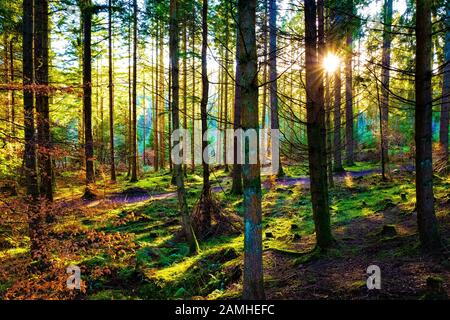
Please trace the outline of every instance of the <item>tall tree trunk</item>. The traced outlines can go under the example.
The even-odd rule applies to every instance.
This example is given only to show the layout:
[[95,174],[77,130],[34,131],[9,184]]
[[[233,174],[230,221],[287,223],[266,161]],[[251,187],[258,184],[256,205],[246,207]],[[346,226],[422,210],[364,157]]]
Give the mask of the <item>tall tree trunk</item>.
[[160,73],[159,65],[159,61],[157,58],[160,54],[161,49],[159,46],[158,37],[160,28],[157,24],[156,30],[157,28],[155,40],[156,56],[155,60],[156,66],[154,68],[155,80],[153,84],[154,88],[153,93],[154,106],[153,129],[153,137],[154,159],[154,166],[155,172],[159,170],[159,138],[158,140],[159,130],[158,126],[159,102],[160,100],[158,96],[159,80],[159,71]]
[[[325,121],[326,131],[326,139],[327,161],[327,165],[328,185],[331,189],[334,187],[333,173],[332,154],[333,154],[332,149],[333,143],[332,139],[331,124],[331,109],[332,111],[331,102],[331,78],[329,73],[327,71],[325,81],[326,90],[325,93],[325,99],[326,117]],[[330,52],[330,18],[329,1],[325,0],[323,4],[324,4],[325,16],[325,21],[324,32],[326,36],[327,43],[324,45],[324,49],[326,52]],[[291,98],[292,96],[292,81],[291,83]]]
[[228,113],[229,81],[228,71],[229,67],[229,33],[230,35],[229,26],[229,14],[230,10],[229,7],[229,3],[228,0],[226,3],[225,14],[225,60],[223,74],[225,78],[224,81],[224,92],[223,90],[224,98],[224,108],[223,106],[224,115],[223,119],[224,121],[223,125],[224,131],[224,147],[223,152],[224,168],[224,172],[229,172],[229,167],[227,161],[227,140],[228,118]]
[[383,132],[380,136],[381,145],[382,175],[383,179],[387,179],[389,175],[388,140],[389,131],[388,130],[389,106],[390,63],[391,55],[391,40],[393,0],[385,0],[384,7],[384,24],[383,41],[382,64],[382,68],[381,81],[382,85],[381,90],[382,95],[381,100],[380,132]]
[[36,147],[34,123],[34,106],[32,85],[34,81],[34,75],[33,71],[34,67],[33,52],[33,31],[34,27],[33,10],[33,0],[24,0],[23,4],[23,83],[24,89],[23,93],[24,107],[24,135],[25,139],[24,160],[26,169],[25,173],[26,177],[27,195],[36,200],[39,195],[36,166]]
[[52,178],[51,144],[50,129],[49,106],[48,86],[49,84],[48,69],[48,18],[49,14],[48,9],[48,0],[35,0],[35,45],[34,49],[35,57],[35,81],[39,88],[35,94],[36,103],[37,125],[39,150],[38,154],[39,158],[40,192],[47,200],[53,201]]
[[344,170],[342,164],[342,160],[341,153],[342,155],[341,132],[341,89],[342,85],[341,78],[341,70],[340,65],[335,72],[334,79],[334,135],[333,133],[334,139],[333,143],[334,147],[334,164],[333,171],[338,172],[343,172]]
[[192,31],[191,35],[192,39],[192,68],[191,70],[192,74],[192,111],[191,109],[192,115],[192,124],[191,147],[191,162],[192,172],[195,172],[195,130],[196,130],[195,126],[196,118],[195,120],[196,112],[196,76],[195,71],[196,73],[195,58],[195,16],[196,12],[195,7],[195,3],[193,6],[192,27]]
[[[236,137],[234,137],[234,143],[233,147],[234,151],[234,160],[232,174],[232,184],[231,193],[235,195],[241,195],[243,191],[242,188],[242,168],[241,161],[243,160],[238,158],[238,151],[240,154],[242,146],[241,145],[242,141]],[[234,129],[235,131],[241,128],[241,73],[239,63],[236,63],[235,78],[235,86],[234,109]],[[236,34],[236,61],[239,62],[240,52],[240,41],[239,30],[237,27]]]
[[416,9],[419,14],[416,15],[416,59],[415,91],[416,95],[415,130],[416,154],[416,203],[419,235],[421,243],[425,248],[434,250],[441,247],[441,242],[438,225],[434,209],[433,180],[432,155],[432,94],[431,79],[432,75],[431,60],[431,47],[432,35],[431,12],[431,2],[427,0],[416,0]]
[[[11,83],[13,86],[15,81],[14,62],[14,42],[18,40],[17,39],[16,37],[13,37],[10,42],[10,48],[9,52],[10,56],[10,75]],[[11,129],[12,137],[16,137],[15,118],[15,90],[11,90]]]
[[[259,158],[256,164],[250,164],[250,153],[256,152],[246,144],[245,147],[245,161],[243,167],[244,207],[244,221],[245,225],[244,236],[244,264],[243,287],[243,299],[265,299],[263,279],[262,248],[262,234],[261,189],[260,167]],[[238,63],[241,77],[242,126],[243,130],[258,130],[258,97],[257,68],[256,34],[255,30],[256,16],[256,0],[238,0],[238,20],[240,52]],[[259,154],[258,149],[256,154]]]
[[[8,50],[9,52],[8,45],[8,36],[6,33],[3,35],[4,43],[4,55],[3,59],[4,71],[4,83],[9,83],[10,80],[9,75],[9,57]],[[6,113],[6,121],[10,123],[10,114],[11,94],[11,90],[7,89]]]
[[[171,85],[172,81],[172,73],[171,68],[169,65],[168,86],[168,139],[169,145],[170,145],[172,130],[172,89]],[[169,169],[171,173],[173,170],[173,164],[170,153],[169,151]],[[172,180],[173,180],[173,184],[175,184],[175,180],[173,175]]]
[[133,10],[134,14],[133,19],[133,77],[132,100],[132,116],[133,120],[132,135],[132,169],[130,182],[135,182],[138,180],[137,175],[137,113],[137,17],[138,11],[137,0],[133,0]]
[[100,152],[99,159],[101,164],[105,164],[105,158],[106,158],[105,154],[105,150],[104,131],[104,99],[103,94],[101,94],[100,101]]
[[[277,28],[276,24],[277,14],[277,9],[276,0],[269,0],[269,33],[270,37],[269,54],[270,78],[270,93],[271,115],[271,130],[279,130],[278,100],[277,95],[277,76],[278,78],[277,69]],[[284,176],[280,156],[277,160],[279,164],[277,175],[279,177]],[[275,150],[272,150],[272,157],[277,153]],[[277,144],[272,143],[272,148]],[[274,159],[272,159],[273,163]],[[279,150],[278,153],[279,156]]]
[[[187,131],[187,76],[188,78],[187,71],[187,54],[186,56],[187,48],[187,25],[184,21],[183,28],[183,53],[184,51],[183,58],[183,100],[183,129]],[[183,170],[185,177],[187,174],[187,147],[188,149],[187,141],[183,140]]]
[[[263,84],[262,105],[262,109],[261,126],[264,130],[266,121],[266,113],[267,91],[267,70],[268,58],[267,60],[268,52],[268,28],[267,24],[268,18],[268,0],[263,0],[264,10],[262,30],[263,34],[262,36],[263,46],[263,73],[262,80]],[[268,142],[263,140],[263,145]]]
[[[268,0],[263,0],[264,12],[262,22],[262,27],[263,55],[263,62],[262,85],[262,103],[261,128],[264,129],[266,128],[266,111],[268,107],[267,99],[268,97],[268,60],[268,44],[269,40],[268,33],[268,21],[269,17],[268,8]],[[263,129],[261,140],[261,148],[266,148],[264,154],[269,154],[269,135]]]
[[165,145],[164,141],[165,137],[164,135],[165,129],[165,118],[164,113],[165,115],[164,86],[164,76],[165,72],[164,61],[164,34],[163,23],[160,27],[159,44],[160,50],[159,59],[160,81],[159,79],[160,87],[158,94],[160,101],[160,107],[159,122],[158,120],[159,126],[159,138],[160,136],[159,149],[160,159],[159,164],[161,169],[164,169],[165,165]]
[[[203,187],[201,197],[199,202],[199,206],[196,211],[194,217],[194,230],[199,237],[204,237],[210,231],[211,225],[212,202],[210,178],[209,161],[203,155],[202,159],[203,179]],[[209,91],[209,85],[207,63],[208,30],[207,18],[208,14],[208,0],[203,0],[202,15],[202,49],[201,53],[202,61],[202,86],[201,111],[202,136],[206,135],[208,129],[207,116],[207,110]],[[208,147],[208,141],[202,140],[202,150],[206,150]]]
[[[219,84],[218,87],[218,113],[217,117],[218,121],[217,126],[218,127],[217,146],[216,151],[217,149],[217,159],[219,164],[222,164],[222,160],[223,156],[224,153],[222,149],[223,137],[222,133],[223,123],[223,70],[219,68],[218,73]],[[223,56],[222,55],[220,49],[219,51],[219,57]]]
[[112,0],[109,0],[108,5],[108,46],[109,80],[109,121],[110,129],[109,127],[110,143],[110,154],[111,176],[111,181],[116,182],[115,158],[114,141],[114,91],[113,68],[113,51],[112,36],[113,38],[112,29]]
[[146,120],[147,122],[146,115],[146,87],[145,74],[145,70],[143,67],[142,76],[142,84],[143,82],[142,88],[143,100],[142,104],[143,110],[143,140],[142,138],[143,150],[142,157],[143,163],[143,167],[145,167],[146,163],[146,154],[145,156],[146,148]]
[[[172,82],[171,86],[172,92],[172,107],[171,105],[173,129],[175,131],[180,128],[179,121],[179,37],[178,4],[178,0],[170,0],[170,16],[169,23],[170,27],[169,32],[169,51],[171,66]],[[173,166],[174,175],[177,187],[177,196],[180,210],[182,217],[183,229],[190,247],[190,253],[198,253],[198,245],[191,225],[186,198],[186,191],[184,185],[184,178],[182,164],[180,163],[174,163]],[[180,136],[177,135],[174,143],[174,147],[179,141]]]
[[[131,22],[129,19],[128,26],[128,83],[128,133],[127,154],[128,169],[127,172],[127,178],[129,178],[131,174],[132,158],[132,75],[131,77],[132,71],[132,58],[131,47],[132,27]],[[130,0],[128,2],[131,12],[131,4]]]
[[330,78],[327,72],[325,83],[326,87],[325,96],[326,120],[326,138],[327,160],[327,166],[328,184],[330,188],[334,187],[333,173],[332,160],[332,146],[331,123],[331,107],[330,84]]
[[349,31],[347,35],[347,50],[345,66],[345,85],[346,119],[346,124],[345,128],[346,134],[346,152],[345,163],[350,166],[354,165],[354,145],[353,130],[354,126],[353,105],[353,99],[352,76],[352,49],[353,41],[351,31]]
[[37,179],[35,134],[34,123],[34,114],[33,112],[34,106],[32,85],[34,81],[33,41],[34,22],[33,13],[33,0],[23,0],[23,80],[24,90],[23,94],[24,100],[24,133],[25,141],[24,160],[26,169],[25,173],[26,177],[27,194],[30,199],[30,210],[28,210],[29,233],[30,241],[30,251],[33,261],[37,261],[40,256],[39,249],[42,230],[41,223],[42,223],[36,203],[39,196],[38,182]]
[[162,170],[164,169],[165,163],[165,152],[166,154],[164,140],[165,138],[164,133],[166,129],[165,122],[165,115],[164,117],[165,112],[164,103],[165,105],[164,96],[164,73],[165,75],[164,68],[164,31],[162,23],[161,25],[161,30],[159,36],[159,45],[160,49],[159,56],[159,67],[160,71],[159,76],[160,89],[159,93],[161,110],[159,117],[159,153],[160,157],[159,164]]
[[446,31],[445,35],[444,58],[444,75],[442,87],[442,99],[440,119],[440,131],[439,136],[440,146],[442,150],[442,156],[441,160],[445,166],[445,171],[449,172],[448,171],[448,162],[449,158],[448,153],[449,118],[450,98],[450,2],[447,0],[446,7],[446,16],[445,21]]
[[[325,120],[323,80],[323,71],[319,64],[322,55],[324,26],[323,15],[323,0],[319,0],[317,8],[314,0],[305,0],[305,58],[307,105],[307,129],[309,160],[310,182],[311,196],[316,235],[317,249],[326,249],[332,245],[333,239],[331,232],[328,198],[327,173],[326,162],[325,125]],[[317,10],[318,24],[318,28],[316,28],[316,8]]]
[[[77,123],[78,140],[80,165],[83,170],[85,170],[85,164],[84,157],[85,159],[84,138],[84,108],[78,108],[78,125]],[[81,14],[81,6],[80,7],[80,31],[79,35],[80,39],[83,39],[83,20]],[[83,58],[83,54],[81,53],[78,58],[78,67],[80,72],[82,73]],[[82,40],[78,47],[79,52],[82,52],[83,48]],[[81,5],[81,1],[80,4]]]

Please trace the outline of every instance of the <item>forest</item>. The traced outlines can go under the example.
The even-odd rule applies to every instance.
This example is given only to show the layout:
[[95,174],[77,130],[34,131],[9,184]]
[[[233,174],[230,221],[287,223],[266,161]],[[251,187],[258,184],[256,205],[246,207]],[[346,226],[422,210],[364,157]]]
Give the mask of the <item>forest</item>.
[[0,0],[0,300],[387,300],[447,300],[450,294],[450,190],[449,141],[450,80],[450,0]]

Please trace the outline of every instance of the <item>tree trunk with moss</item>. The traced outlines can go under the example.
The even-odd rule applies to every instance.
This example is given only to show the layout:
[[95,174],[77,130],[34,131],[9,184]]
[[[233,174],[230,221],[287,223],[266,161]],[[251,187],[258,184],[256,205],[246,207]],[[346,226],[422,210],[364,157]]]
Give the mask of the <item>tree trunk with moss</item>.
[[416,16],[416,43],[421,44],[416,47],[416,69],[415,82],[416,102],[415,125],[416,159],[416,201],[418,225],[420,241],[425,248],[433,250],[440,249],[442,244],[439,233],[438,223],[435,214],[434,206],[433,183],[432,150],[432,87],[431,80],[432,76],[431,55],[432,32],[431,13],[431,3],[427,0],[416,0],[417,12],[421,12]]
[[[244,264],[243,287],[243,299],[265,299],[263,279],[262,248],[262,232],[261,189],[260,167],[259,158],[256,164],[250,164],[250,156],[254,151],[259,155],[258,150],[250,150],[249,145],[245,144],[245,161],[243,165],[244,209],[244,221],[245,225],[244,236]],[[258,98],[257,67],[256,32],[255,33],[256,11],[256,0],[238,0],[238,22],[240,41],[240,53],[238,62],[241,75],[242,127],[244,131],[249,130],[258,130]]]
[[[169,51],[171,66],[171,73],[172,81],[171,85],[172,95],[172,103],[171,107],[172,115],[172,129],[175,131],[179,130],[180,126],[179,121],[179,32],[178,7],[178,0],[170,0],[170,16],[169,23],[170,27],[169,32]],[[190,248],[190,252],[194,254],[198,252],[198,245],[191,224],[187,203],[184,182],[183,168],[181,163],[174,163],[173,168],[177,189],[177,195],[179,207],[182,218],[182,227]],[[179,134],[174,141],[174,147],[179,141]]]

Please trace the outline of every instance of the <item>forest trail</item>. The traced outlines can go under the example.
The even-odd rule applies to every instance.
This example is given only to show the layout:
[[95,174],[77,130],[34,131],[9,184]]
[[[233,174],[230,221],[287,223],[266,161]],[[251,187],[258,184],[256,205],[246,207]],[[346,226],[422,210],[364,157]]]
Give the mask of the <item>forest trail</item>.
[[[96,200],[87,200],[83,203],[88,207],[95,207],[103,201],[108,201],[115,204],[130,204],[142,202],[150,200],[162,200],[176,197],[176,192],[170,192],[151,194],[145,189],[130,187],[132,188],[127,189],[122,192],[117,192],[106,196],[105,198]],[[285,177],[271,181],[265,180],[267,181],[262,182],[262,187],[268,189],[275,183],[280,186],[291,186],[297,184],[306,185],[310,183],[310,178],[306,175],[301,177]],[[335,173],[334,178],[339,181],[340,181],[348,177],[354,178],[363,177],[371,174],[380,173],[381,169],[366,169],[368,170],[352,171],[345,171],[341,173]],[[226,178],[219,181],[217,186],[212,187],[212,192],[219,192],[224,191],[223,183],[230,180],[230,178]],[[401,170],[410,170],[410,167],[402,167]]]

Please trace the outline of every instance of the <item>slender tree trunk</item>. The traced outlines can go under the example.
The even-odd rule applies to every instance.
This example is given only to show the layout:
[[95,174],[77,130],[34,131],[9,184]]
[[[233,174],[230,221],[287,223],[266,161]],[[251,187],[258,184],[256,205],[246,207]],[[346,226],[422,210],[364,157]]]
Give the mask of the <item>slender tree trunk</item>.
[[[199,210],[196,211],[194,217],[194,230],[199,237],[204,237],[210,231],[211,225],[212,202],[209,165],[208,160],[202,157],[203,181],[203,187],[201,197],[199,203]],[[207,118],[207,110],[209,91],[209,85],[207,65],[208,28],[207,22],[208,10],[208,0],[203,0],[202,15],[202,49],[201,53],[202,59],[202,87],[201,110],[202,136],[206,135],[208,129]],[[202,150],[206,150],[208,147],[208,141],[202,140]]]
[[353,130],[354,126],[353,105],[353,99],[352,76],[352,45],[353,41],[352,37],[351,30],[347,36],[347,50],[345,66],[345,86],[346,108],[346,124],[345,128],[346,134],[346,154],[345,163],[350,166],[354,165],[354,145]]
[[442,86],[442,99],[440,119],[440,131],[439,136],[440,146],[442,150],[442,156],[441,160],[445,166],[445,171],[449,172],[448,171],[448,162],[449,158],[448,153],[449,120],[450,98],[450,2],[447,0],[446,7],[446,16],[445,21],[446,31],[445,35],[444,58],[444,76]]
[[142,91],[143,97],[143,103],[142,101],[143,107],[143,140],[142,138],[143,146],[143,152],[142,157],[143,163],[143,167],[145,167],[146,163],[146,154],[145,156],[146,148],[146,120],[147,122],[146,115],[146,88],[145,75],[145,71],[143,67],[142,78],[143,84],[142,88],[143,92]]
[[[262,109],[261,126],[264,130],[266,122],[266,113],[267,93],[267,89],[268,85],[266,84],[267,80],[267,72],[268,58],[267,60],[268,52],[268,28],[267,24],[268,18],[268,0],[264,0],[264,10],[262,30],[263,34],[262,38],[263,40],[263,73],[262,80],[263,84],[262,105]],[[263,140],[263,146],[268,141]]]
[[95,105],[95,125],[93,125],[94,131],[93,135],[94,145],[94,153],[97,154],[97,158],[100,162],[101,164],[102,154],[100,139],[100,117],[99,113],[100,109],[99,107],[100,103],[99,102],[101,94],[99,78],[100,71],[99,66],[99,60],[97,60],[96,63],[96,68],[95,72],[96,76],[96,82],[94,86],[96,90],[95,91],[95,96],[96,100]]
[[42,239],[42,222],[37,205],[37,200],[39,196],[39,192],[37,176],[36,159],[36,147],[34,123],[34,114],[33,112],[34,106],[32,85],[34,81],[33,39],[34,24],[33,9],[34,7],[33,0],[23,0],[23,80],[24,90],[23,94],[24,100],[24,133],[25,141],[24,160],[26,169],[25,173],[26,177],[27,195],[29,197],[30,207],[28,211],[29,234],[30,240],[30,253],[33,261],[37,261],[42,257],[40,254],[40,239]]
[[[250,155],[255,150],[249,150],[249,146],[246,143],[245,150],[245,162],[243,166],[244,208],[244,220],[245,226],[244,235],[244,264],[243,287],[243,299],[265,299],[263,279],[262,248],[262,234],[261,191],[260,167],[259,158],[256,164],[249,163]],[[255,30],[256,16],[256,0],[238,0],[238,20],[240,52],[238,64],[241,76],[242,126],[243,130],[258,130],[258,97],[257,68],[256,34]]]
[[[170,16],[169,23],[170,27],[169,32],[169,52],[171,64],[172,82],[171,88],[172,90],[172,116],[173,130],[176,131],[180,128],[179,121],[179,37],[178,4],[178,0],[170,0]],[[186,193],[184,185],[184,178],[182,164],[180,163],[174,163],[173,167],[177,188],[177,194],[179,207],[182,217],[183,229],[190,247],[191,253],[198,253],[198,245],[191,225],[186,198]],[[180,136],[176,135],[174,143],[174,147],[179,141]]]
[[[266,111],[268,107],[268,93],[268,56],[268,44],[269,40],[268,33],[268,21],[269,17],[268,8],[268,0],[264,0],[263,3],[264,8],[264,12],[262,22],[262,27],[263,55],[263,62],[262,85],[262,104],[261,127],[262,129],[266,129]],[[269,154],[269,135],[263,130],[262,132],[263,136],[261,138],[261,148],[265,148],[266,153],[263,154]]]
[[[332,245],[333,239],[331,232],[327,180],[325,131],[325,120],[323,80],[323,71],[319,64],[319,60],[322,56],[324,27],[323,23],[323,0],[319,0],[316,8],[315,0],[305,0],[305,51],[307,107],[307,129],[309,160],[310,182],[311,196],[316,235],[317,247],[320,249],[326,249]],[[316,10],[317,8],[318,26],[316,29]]]
[[227,161],[227,140],[228,118],[228,114],[229,82],[229,78],[228,74],[229,64],[229,40],[230,36],[229,25],[229,14],[230,10],[229,7],[229,3],[227,0],[225,11],[226,9],[225,16],[225,60],[223,73],[224,75],[224,92],[223,90],[224,98],[224,115],[223,119],[224,121],[223,125],[224,131],[224,147],[223,152],[224,168],[224,172],[229,172],[229,167]]
[[[169,67],[168,84],[169,82],[168,89],[168,137],[169,145],[170,145],[172,130],[172,89],[171,85],[172,81],[172,74],[171,67]],[[171,173],[173,170],[173,163],[169,152],[169,169]],[[175,182],[174,178],[172,182]]]
[[[236,137],[234,137],[234,160],[232,174],[232,184],[231,193],[235,195],[241,195],[243,191],[242,188],[242,168],[241,161],[243,160],[238,158],[238,152],[241,153],[242,144],[241,146],[242,141]],[[235,86],[234,109],[234,130],[236,131],[241,128],[241,73],[239,63],[236,63],[235,78]],[[240,52],[240,43],[239,28],[236,31],[236,61],[239,62]],[[264,109],[264,103],[263,106]]]
[[[183,88],[183,126],[184,130],[187,130],[187,76],[188,78],[187,71],[187,54],[186,56],[187,48],[187,25],[184,21],[183,30],[183,50],[184,54],[183,57]],[[183,141],[183,170],[185,177],[187,174],[187,147],[188,149],[187,141]]]
[[[129,178],[131,174],[132,158],[132,75],[131,77],[132,71],[132,56],[131,49],[132,27],[130,19],[128,25],[128,120],[128,134],[127,155],[128,169],[127,174],[127,178]],[[131,12],[131,4],[130,0],[128,2]]]
[[113,36],[112,31],[112,0],[109,0],[108,5],[108,46],[109,80],[109,121],[110,129],[109,127],[110,145],[110,154],[111,176],[111,181],[116,182],[115,158],[114,141],[114,90],[113,67],[113,47],[112,40]]
[[[4,83],[9,83],[10,81],[10,74],[9,70],[10,66],[9,59],[9,38],[8,36],[5,32],[3,36],[4,42],[4,55],[3,59],[4,71]],[[11,93],[13,92],[12,88],[7,90],[6,112],[6,122],[9,123],[11,122],[10,116],[11,102]]]
[[101,93],[100,102],[100,159],[99,159],[101,164],[105,164],[105,157],[106,159],[105,150],[104,131],[104,100],[103,93]]
[[[269,56],[270,78],[270,93],[271,115],[271,130],[279,130],[278,100],[277,95],[277,76],[278,78],[277,69],[277,28],[276,24],[277,14],[277,9],[276,0],[269,0],[269,27],[270,43]],[[278,160],[279,166],[277,176],[279,177],[284,176],[280,156]],[[276,154],[275,150],[272,150],[272,157]],[[275,145],[272,141],[272,149]],[[279,150],[278,153],[279,156]]]
[[[14,42],[17,41],[17,37],[13,37],[10,42],[10,48],[9,52],[10,56],[10,71],[11,83],[13,86],[15,81],[14,62]],[[11,132],[13,137],[17,136],[16,135],[15,121],[15,90],[11,90]]]
[[[329,73],[327,71],[326,75],[325,82],[326,89],[325,93],[326,123],[326,140],[327,160],[327,164],[328,186],[332,189],[334,186],[333,173],[332,154],[333,156],[332,148],[333,144],[331,128],[331,109],[332,111],[331,102],[331,78]],[[330,45],[329,41],[330,35],[330,17],[329,2],[328,0],[324,0],[325,19],[324,23],[325,23],[324,29],[325,29],[327,43],[324,46],[324,50],[328,52],[330,51]],[[292,81],[291,83],[291,98],[292,96]]]
[[195,120],[196,112],[196,77],[195,70],[196,72],[195,59],[195,16],[196,12],[195,9],[195,5],[193,6],[192,27],[192,35],[191,33],[192,41],[192,68],[191,73],[192,71],[192,111],[191,109],[192,115],[192,124],[191,147],[191,162],[192,172],[195,172],[195,124],[196,118]]
[[157,26],[156,38],[155,39],[156,56],[155,61],[156,65],[155,70],[155,78],[153,94],[154,106],[153,129],[153,137],[154,159],[154,166],[155,172],[159,170],[159,138],[158,140],[159,130],[158,126],[159,102],[160,100],[158,96],[159,80],[159,71],[160,73],[159,65],[159,61],[157,57],[160,55],[160,51],[163,49],[159,47],[158,41],[158,37],[160,28]]
[[329,75],[327,72],[325,82],[326,88],[325,97],[326,119],[326,138],[327,160],[327,167],[328,183],[330,188],[334,187],[333,173],[332,160],[332,147],[331,124],[331,108],[330,85],[330,80]]
[[[84,107],[80,107],[82,108],[78,108],[78,136],[79,154],[80,164],[81,168],[85,170],[85,160],[84,162],[85,157],[84,138]],[[83,58],[83,54],[80,54],[78,58],[78,66],[81,73],[82,73]],[[79,35],[82,40],[83,38],[83,20],[81,16],[80,17],[80,33]],[[78,49],[81,53],[83,49],[83,45],[81,41]],[[80,10],[81,12],[81,8],[80,6]]]
[[427,0],[416,0],[416,9],[419,14],[416,17],[416,43],[421,45],[416,45],[416,70],[415,81],[416,103],[415,126],[416,158],[416,200],[418,227],[420,240],[423,246],[428,249],[439,249],[442,245],[439,233],[438,225],[434,209],[433,180],[432,155],[432,92],[431,79],[432,75],[431,60],[431,47],[432,35],[431,12],[431,3]]
[[[219,109],[218,111],[219,113],[218,117],[219,121],[218,127],[219,131],[219,135],[217,140],[218,142],[218,155],[219,163],[222,164],[224,163],[223,157],[224,153],[223,144],[223,131],[224,127],[223,112],[223,94],[224,90],[223,89],[224,85],[223,87],[224,80],[223,82],[224,74],[223,69],[220,69],[219,72]],[[220,52],[219,54],[220,58],[222,55]]]
[[333,143],[334,147],[334,163],[333,172],[343,172],[344,170],[342,164],[342,160],[341,153],[342,155],[341,132],[341,89],[342,85],[341,78],[341,70],[340,65],[335,72],[334,79],[334,135],[333,133],[334,139]]
[[[295,73],[292,69],[289,73],[289,98],[290,96],[289,106],[290,120],[289,118],[290,132],[290,141],[295,141],[297,134],[296,136],[295,120],[293,115],[295,114],[296,102],[295,104],[294,97],[293,89],[294,85],[294,73]],[[292,62],[294,58],[294,46],[293,41],[291,38],[289,42],[290,48],[290,58]],[[289,142],[289,152],[292,153],[293,151],[293,144]],[[300,119],[300,115],[299,113],[299,117]]]
[[382,68],[381,81],[382,85],[381,90],[382,95],[381,100],[380,132],[382,131],[380,137],[381,145],[382,175],[383,179],[387,179],[389,175],[388,140],[389,133],[388,128],[389,106],[390,61],[391,57],[390,51],[391,49],[391,39],[393,0],[385,0],[384,9],[384,24],[383,41],[382,64]]
[[132,130],[132,169],[130,182],[135,182],[138,180],[137,175],[137,113],[137,17],[138,11],[137,0],[133,0],[133,10],[134,14],[133,21],[133,76],[132,99],[132,121],[133,125]]
[[36,103],[37,125],[39,150],[38,154],[39,158],[40,192],[47,200],[53,201],[52,178],[51,144],[50,129],[49,107],[48,84],[49,86],[48,68],[48,18],[49,14],[48,9],[48,0],[35,0],[35,44],[34,48],[35,60],[35,79],[36,83],[39,87],[35,95]]
[[33,10],[33,0],[24,0],[23,4],[23,82],[24,90],[23,94],[24,106],[24,133],[25,141],[24,160],[26,169],[25,173],[26,177],[27,195],[36,200],[39,195],[36,166],[36,147],[34,123],[34,106],[32,85],[34,81],[33,71],[34,67],[33,52],[33,31],[34,27]]
[[165,131],[165,118],[164,113],[165,115],[164,86],[164,76],[165,72],[164,59],[164,31],[162,23],[160,27],[159,44],[160,50],[159,59],[160,79],[159,81],[160,85],[160,89],[158,93],[160,100],[160,107],[159,122],[158,120],[159,126],[159,138],[160,136],[159,149],[160,159],[159,164],[161,169],[164,169],[165,165],[165,145],[164,141],[165,137],[164,135]]

